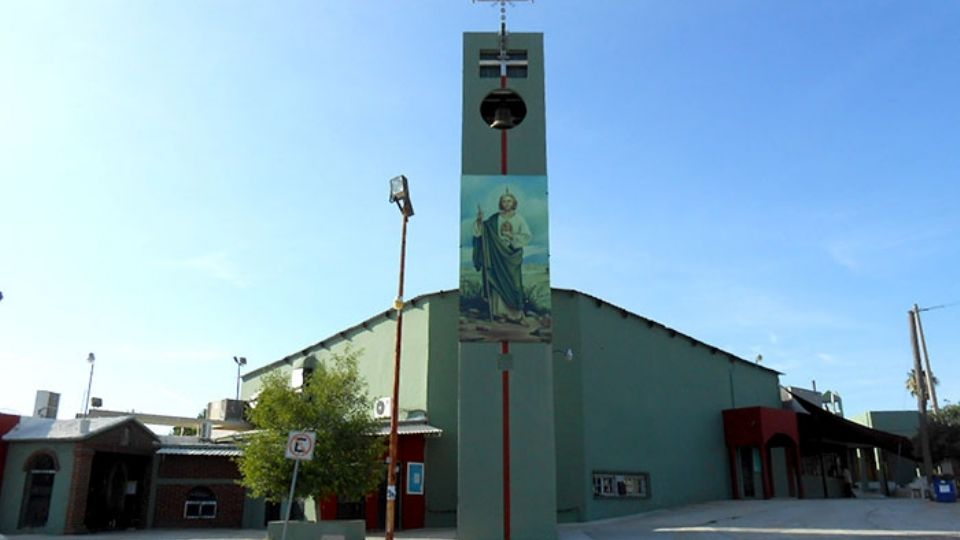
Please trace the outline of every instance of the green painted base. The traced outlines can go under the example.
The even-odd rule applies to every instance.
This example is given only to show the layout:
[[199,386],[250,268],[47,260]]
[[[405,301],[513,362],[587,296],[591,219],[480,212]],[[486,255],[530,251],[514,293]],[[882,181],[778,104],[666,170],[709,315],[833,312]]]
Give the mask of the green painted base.
[[[364,520],[331,520],[317,522],[289,521],[285,540],[364,540],[366,531]],[[271,521],[268,525],[267,536],[268,540],[281,540],[284,523],[283,521]]]
[[[491,540],[504,538],[503,441],[503,401],[500,344],[461,343],[460,348],[459,392],[458,501],[458,538],[470,540]],[[550,540],[556,538],[556,465],[553,407],[553,383],[550,347],[542,344],[511,344],[512,366],[509,370],[510,416],[510,527],[512,540]]]

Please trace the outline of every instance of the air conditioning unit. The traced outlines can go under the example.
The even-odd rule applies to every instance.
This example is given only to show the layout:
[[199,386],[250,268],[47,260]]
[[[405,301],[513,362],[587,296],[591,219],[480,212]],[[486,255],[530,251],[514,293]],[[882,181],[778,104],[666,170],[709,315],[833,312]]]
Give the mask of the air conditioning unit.
[[53,392],[40,390],[36,392],[34,412],[34,416],[44,418],[57,418],[60,394]]
[[244,412],[244,404],[243,400],[226,399],[212,402],[208,404],[206,419],[214,421],[226,422],[233,421],[242,421]]
[[392,411],[392,399],[389,397],[382,397],[377,399],[374,406],[374,417],[379,419],[384,418],[390,418]]

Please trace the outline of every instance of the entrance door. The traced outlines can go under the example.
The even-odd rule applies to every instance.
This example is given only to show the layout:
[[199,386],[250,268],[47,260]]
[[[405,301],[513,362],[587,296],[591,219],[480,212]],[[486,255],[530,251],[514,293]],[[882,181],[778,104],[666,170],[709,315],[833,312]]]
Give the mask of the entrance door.
[[762,473],[761,462],[758,448],[754,447],[739,447],[740,476],[742,487],[741,493],[743,498],[760,498],[758,486],[762,486]]

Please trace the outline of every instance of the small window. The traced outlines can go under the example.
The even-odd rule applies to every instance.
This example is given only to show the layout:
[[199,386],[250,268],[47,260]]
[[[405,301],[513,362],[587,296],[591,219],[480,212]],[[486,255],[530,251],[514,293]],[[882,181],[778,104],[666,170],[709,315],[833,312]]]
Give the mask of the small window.
[[217,503],[216,498],[212,491],[207,488],[201,487],[192,489],[188,494],[184,506],[184,517],[187,519],[212,519],[216,518],[217,512]]
[[609,472],[594,472],[593,476],[594,492],[594,498],[649,498],[649,473]]
[[[507,50],[506,66],[507,70],[506,74],[508,78],[526,78],[528,71],[528,52],[525,50]],[[500,75],[500,54],[498,50],[481,50],[479,54],[479,78],[498,78]]]

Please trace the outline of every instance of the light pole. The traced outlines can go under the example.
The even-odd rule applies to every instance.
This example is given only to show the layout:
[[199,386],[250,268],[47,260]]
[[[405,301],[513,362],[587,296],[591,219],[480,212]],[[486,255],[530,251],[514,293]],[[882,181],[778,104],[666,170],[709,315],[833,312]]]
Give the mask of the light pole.
[[234,356],[233,359],[237,366],[236,392],[236,400],[240,400],[241,367],[247,364],[247,358],[243,357]]
[[404,277],[407,222],[414,212],[411,202],[407,178],[401,175],[390,179],[390,194],[389,201],[396,203],[402,214],[402,230],[398,296],[393,304],[397,314],[394,373],[391,405],[387,491],[385,535],[385,540],[394,540],[397,488],[396,483],[397,473],[399,384],[401,356]]
[[918,430],[920,437],[923,465],[923,470],[925,479],[924,488],[925,492],[931,488],[932,474],[932,463],[927,422],[926,404],[927,398],[927,388],[923,379],[920,349],[918,344],[917,325],[918,311],[916,307],[908,312],[912,347],[914,358],[914,373],[917,395],[919,418]]
[[92,382],[95,364],[95,355],[91,352],[86,359],[90,366],[90,370],[87,389],[84,395],[84,399],[82,411],[85,418],[88,414],[89,410],[89,405],[91,394]]
[[915,303],[913,311],[919,336],[923,357],[925,362],[926,370],[924,380],[932,400],[933,412],[938,415],[940,410],[936,392],[936,380],[931,370],[929,355],[927,349],[924,332],[920,316],[921,312],[950,307],[960,305],[960,302],[952,302],[950,303],[921,308]]

